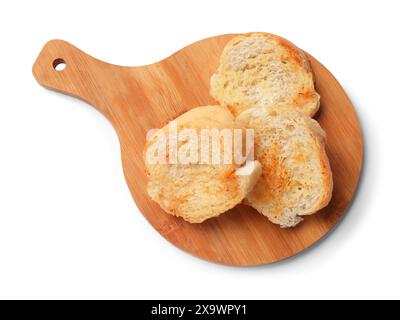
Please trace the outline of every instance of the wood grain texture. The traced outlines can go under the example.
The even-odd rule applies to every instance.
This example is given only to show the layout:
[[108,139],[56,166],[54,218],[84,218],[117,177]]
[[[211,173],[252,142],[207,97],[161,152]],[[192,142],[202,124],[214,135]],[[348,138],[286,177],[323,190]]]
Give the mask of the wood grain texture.
[[[138,207],[155,229],[176,246],[198,257],[223,264],[245,266],[272,263],[292,256],[308,248],[329,232],[347,210],[357,186],[361,170],[363,154],[362,137],[359,123],[354,109],[344,90],[328,70],[313,57],[309,56],[316,79],[316,87],[321,96],[321,108],[316,118],[328,134],[327,152],[330,159],[334,180],[333,198],[329,206],[316,215],[305,218],[304,222],[292,229],[280,229],[250,207],[239,205],[230,212],[201,224],[191,224],[163,212],[158,205],[149,198],[146,192],[146,178],[142,156],[147,130],[164,126],[169,121],[193,107],[217,103],[209,96],[209,78],[216,69],[222,49],[234,35],[222,35],[197,42],[177,52],[163,61],[143,67],[125,67],[113,65],[97,60],[63,40],[52,40],[45,45],[33,67],[33,73],[38,82],[45,87],[81,98],[96,108],[109,119],[118,134],[125,177],[132,195]],[[56,71],[52,64],[57,58],[66,62],[66,68],[62,71]]]

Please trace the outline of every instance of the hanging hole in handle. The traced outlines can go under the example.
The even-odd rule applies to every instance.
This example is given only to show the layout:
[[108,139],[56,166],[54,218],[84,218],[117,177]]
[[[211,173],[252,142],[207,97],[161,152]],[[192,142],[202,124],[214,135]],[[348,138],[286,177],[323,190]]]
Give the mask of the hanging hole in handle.
[[53,61],[53,66],[54,70],[59,71],[59,72],[64,70],[66,67],[67,66],[65,60],[61,58],[58,58]]

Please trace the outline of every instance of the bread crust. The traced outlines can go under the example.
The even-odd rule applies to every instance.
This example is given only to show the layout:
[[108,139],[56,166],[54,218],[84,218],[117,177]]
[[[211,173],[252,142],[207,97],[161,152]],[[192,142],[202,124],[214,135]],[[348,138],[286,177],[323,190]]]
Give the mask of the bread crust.
[[237,36],[230,40],[224,49],[220,59],[220,64],[215,74],[211,77],[210,90],[211,95],[222,105],[227,106],[235,116],[250,108],[257,107],[272,107],[277,104],[283,103],[288,104],[301,113],[312,116],[319,110],[320,98],[314,87],[314,79],[309,61],[305,53],[289,41],[283,38],[269,33],[254,32]]

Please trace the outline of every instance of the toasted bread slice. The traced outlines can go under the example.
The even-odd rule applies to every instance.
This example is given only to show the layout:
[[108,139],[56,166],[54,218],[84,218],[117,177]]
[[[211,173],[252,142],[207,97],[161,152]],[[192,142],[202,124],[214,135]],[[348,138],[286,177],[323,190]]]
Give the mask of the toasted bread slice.
[[[148,156],[150,149],[156,142],[156,138],[152,138],[147,142],[144,153],[146,168],[149,179],[147,189],[149,196],[161,206],[167,213],[181,217],[190,223],[200,223],[207,219],[220,215],[240,203],[254,186],[261,175],[261,165],[256,161],[236,164],[234,160],[226,165],[223,158],[224,146],[223,138],[220,139],[221,155],[219,163],[210,162],[206,163],[202,162],[200,156],[192,162],[185,164],[179,161],[174,164],[169,161],[163,164],[150,162]],[[199,142],[202,134],[200,129],[215,129],[232,131],[239,128],[235,123],[233,116],[227,108],[219,106],[206,106],[193,109],[175,119],[179,133],[186,129],[194,129]],[[201,152],[201,143],[195,145],[192,140],[178,140],[178,150],[190,150]],[[169,125],[161,129],[167,136],[167,143],[170,144],[174,136]],[[168,151],[167,155],[168,161],[172,156]],[[233,147],[229,151],[233,153]]]
[[211,78],[211,94],[220,104],[228,107],[235,116],[247,109],[254,107],[270,107],[280,104],[288,104],[301,113],[312,116],[318,111],[320,98],[314,87],[313,76],[309,62],[304,52],[288,41],[280,37],[266,33],[248,33],[233,38],[224,49],[220,59],[220,64],[216,72]]
[[293,227],[303,220],[301,216],[313,214],[327,205],[331,199],[333,183],[331,170],[325,150],[325,133],[316,121],[311,118],[291,109],[285,109],[281,107],[278,112],[265,108],[255,108],[247,110],[237,117],[237,121],[244,126],[255,130],[255,158],[261,163],[263,175],[252,191],[247,197],[245,202],[253,207],[274,223],[284,227]]

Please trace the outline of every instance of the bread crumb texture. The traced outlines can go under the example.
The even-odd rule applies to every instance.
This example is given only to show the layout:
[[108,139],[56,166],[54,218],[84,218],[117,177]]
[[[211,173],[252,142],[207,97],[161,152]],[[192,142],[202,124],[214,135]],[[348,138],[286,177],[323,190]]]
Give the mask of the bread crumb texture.
[[312,116],[319,110],[319,96],[314,88],[313,75],[307,58],[304,53],[293,44],[283,38],[267,33],[248,33],[234,38],[227,44],[220,58],[220,64],[216,72],[211,78],[211,95],[221,104],[228,107],[235,116],[246,110],[255,107],[272,107],[278,104],[288,104],[301,113]]
[[243,126],[255,129],[255,157],[262,165],[262,176],[254,188],[248,195],[245,202],[253,207],[273,222],[283,227],[293,227],[303,220],[301,216],[313,214],[327,205],[331,199],[333,182],[329,162],[325,150],[325,133],[316,121],[292,109],[278,108],[279,112],[266,108],[253,108],[242,113],[236,120]]

